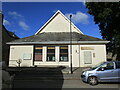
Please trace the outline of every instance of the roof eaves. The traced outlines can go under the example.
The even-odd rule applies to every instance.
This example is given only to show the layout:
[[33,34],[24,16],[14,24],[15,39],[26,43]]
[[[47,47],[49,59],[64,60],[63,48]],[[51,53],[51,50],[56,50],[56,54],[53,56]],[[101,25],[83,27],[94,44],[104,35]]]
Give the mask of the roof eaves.
[[[11,45],[12,44],[70,44],[70,41],[52,41],[50,42],[8,42],[7,44]],[[111,41],[72,41],[73,44],[80,44],[78,43],[83,44],[106,44],[110,42]]]

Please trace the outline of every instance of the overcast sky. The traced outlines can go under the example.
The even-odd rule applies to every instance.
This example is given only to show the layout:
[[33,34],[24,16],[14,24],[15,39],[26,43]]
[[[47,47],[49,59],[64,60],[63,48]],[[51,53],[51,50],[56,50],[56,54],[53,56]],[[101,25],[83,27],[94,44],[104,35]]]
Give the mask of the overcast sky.
[[83,2],[15,2],[17,3],[11,2],[3,2],[2,5],[2,11],[4,15],[4,21],[3,23],[7,29],[8,30],[14,32],[15,32],[15,34],[21,38],[33,35],[34,34],[38,31],[38,29],[44,25],[54,13],[58,10],[60,10],[65,16],[69,18],[69,15],[72,14],[72,21],[84,34],[95,37],[100,38],[102,38],[100,33],[99,33],[100,31],[98,27],[98,25],[94,24],[94,21],[93,16],[90,15],[86,12],[88,11]]

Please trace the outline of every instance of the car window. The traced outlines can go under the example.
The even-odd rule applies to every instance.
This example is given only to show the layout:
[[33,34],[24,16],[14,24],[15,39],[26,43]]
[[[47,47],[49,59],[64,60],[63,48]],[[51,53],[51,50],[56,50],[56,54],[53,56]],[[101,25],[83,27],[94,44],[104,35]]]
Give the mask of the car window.
[[98,63],[98,64],[91,67],[92,71],[93,70],[105,63],[106,62],[102,62]]
[[116,62],[116,68],[119,69],[120,69],[120,62]]
[[103,67],[105,71],[106,70],[114,69],[114,63],[113,62],[111,63],[107,63],[102,66],[102,69]]

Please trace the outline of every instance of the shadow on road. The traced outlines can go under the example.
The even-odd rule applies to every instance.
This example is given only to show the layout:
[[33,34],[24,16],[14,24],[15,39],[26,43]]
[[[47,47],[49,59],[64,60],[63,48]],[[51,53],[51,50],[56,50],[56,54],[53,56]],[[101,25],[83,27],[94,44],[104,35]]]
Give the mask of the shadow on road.
[[65,68],[66,67],[61,66],[59,67],[48,67],[50,68],[46,67],[42,67],[30,68],[22,68],[19,72],[15,72],[15,76],[14,81],[13,89],[18,88],[56,88],[60,90],[61,90],[63,83],[64,80],[63,75],[61,70]]

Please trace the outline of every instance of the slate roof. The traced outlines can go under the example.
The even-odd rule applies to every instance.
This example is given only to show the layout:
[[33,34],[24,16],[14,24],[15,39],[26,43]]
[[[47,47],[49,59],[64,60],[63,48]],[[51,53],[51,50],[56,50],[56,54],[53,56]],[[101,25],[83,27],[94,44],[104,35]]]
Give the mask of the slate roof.
[[[4,33],[6,32],[9,37],[10,35],[10,37],[15,39],[19,39],[19,37],[13,32],[7,30],[3,24],[2,27],[2,33],[4,36],[5,34]],[[7,36],[5,36],[5,37],[6,37]]]
[[[24,38],[19,39],[12,41],[13,43],[16,42],[48,42],[51,41],[49,42],[54,41],[70,41],[70,33],[68,32],[58,32],[60,33],[52,32],[48,32],[46,33],[42,33],[35,35]],[[106,41],[98,38],[97,38],[86,35],[80,34],[76,32],[72,32],[72,41]]]

